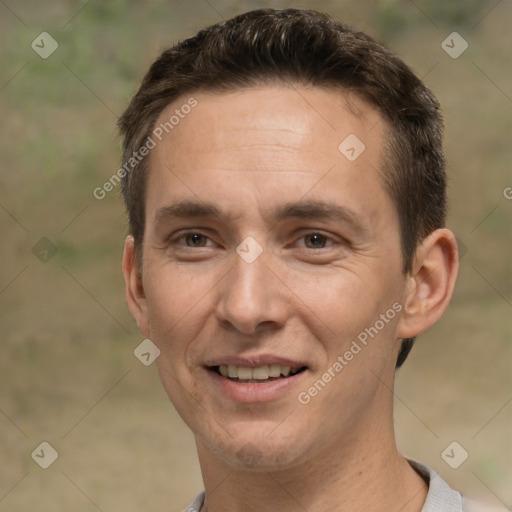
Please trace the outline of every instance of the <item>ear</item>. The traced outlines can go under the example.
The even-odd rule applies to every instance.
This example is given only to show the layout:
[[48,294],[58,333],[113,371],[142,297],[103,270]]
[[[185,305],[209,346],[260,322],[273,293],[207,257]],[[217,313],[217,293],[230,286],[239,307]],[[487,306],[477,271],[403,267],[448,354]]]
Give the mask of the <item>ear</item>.
[[458,271],[458,251],[457,244],[454,234],[449,230],[444,228],[436,230],[426,237],[417,248],[412,269],[407,277],[406,292],[403,304],[403,310],[398,327],[398,338],[412,338],[427,330],[439,319],[445,310],[452,296]]
[[128,236],[125,241],[122,263],[122,269],[125,281],[125,294],[129,309],[136,322],[141,334],[147,338],[150,338],[150,331],[147,310],[147,303],[145,295],[141,273],[137,264],[137,259],[134,240],[132,236]]

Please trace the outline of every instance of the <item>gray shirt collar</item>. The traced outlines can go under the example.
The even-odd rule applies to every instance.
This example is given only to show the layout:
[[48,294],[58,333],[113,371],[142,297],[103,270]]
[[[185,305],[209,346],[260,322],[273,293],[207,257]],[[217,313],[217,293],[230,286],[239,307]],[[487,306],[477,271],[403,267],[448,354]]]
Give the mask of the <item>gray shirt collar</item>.
[[416,461],[408,460],[410,464],[425,480],[429,487],[427,497],[421,512],[462,512],[462,498],[460,493],[450,488],[446,482],[431,468]]

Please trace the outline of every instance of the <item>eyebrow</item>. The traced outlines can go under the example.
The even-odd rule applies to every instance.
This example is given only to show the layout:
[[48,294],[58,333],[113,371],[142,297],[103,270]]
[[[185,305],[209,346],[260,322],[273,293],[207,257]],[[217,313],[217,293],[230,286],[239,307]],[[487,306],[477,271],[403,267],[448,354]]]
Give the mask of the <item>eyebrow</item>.
[[[367,231],[367,224],[361,216],[354,211],[348,208],[329,201],[313,200],[304,200],[297,202],[291,202],[275,207],[271,212],[270,217],[272,221],[277,222],[293,219],[331,220],[350,224],[361,230]],[[193,200],[181,200],[173,204],[157,209],[154,222],[156,226],[176,218],[187,219],[197,219],[217,217],[221,220],[228,220],[235,217],[212,203]]]
[[204,202],[187,200],[182,200],[173,204],[159,208],[155,214],[154,223],[156,225],[163,223],[174,218],[204,218],[217,216],[221,218],[226,216],[222,211],[222,210],[212,203],[208,203]]

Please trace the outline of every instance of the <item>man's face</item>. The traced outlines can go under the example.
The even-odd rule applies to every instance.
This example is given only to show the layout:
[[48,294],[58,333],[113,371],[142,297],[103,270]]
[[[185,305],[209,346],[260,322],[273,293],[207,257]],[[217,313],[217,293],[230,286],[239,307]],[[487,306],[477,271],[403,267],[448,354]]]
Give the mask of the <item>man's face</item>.
[[[365,432],[377,421],[391,429],[391,394],[398,343],[399,308],[405,292],[397,213],[382,180],[385,127],[379,114],[365,102],[342,91],[269,86],[228,93],[195,93],[198,104],[151,152],[147,190],[142,275],[146,306],[146,333],[161,350],[157,363],[162,381],[173,404],[194,433],[200,450],[209,451],[232,466],[247,464],[247,456],[261,468],[285,467],[302,462],[339,442]],[[189,97],[170,104],[156,123],[165,122]]]

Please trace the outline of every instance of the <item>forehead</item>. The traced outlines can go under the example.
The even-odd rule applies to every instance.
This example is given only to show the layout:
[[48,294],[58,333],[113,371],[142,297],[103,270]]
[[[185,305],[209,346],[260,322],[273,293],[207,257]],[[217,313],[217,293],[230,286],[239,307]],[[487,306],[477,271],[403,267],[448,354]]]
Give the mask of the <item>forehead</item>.
[[[183,149],[188,149],[183,144],[185,137],[188,143],[194,142],[199,153],[222,149],[234,151],[247,150],[265,145],[270,149],[286,148],[289,152],[314,150],[318,153],[323,150],[326,155],[339,156],[338,144],[354,131],[369,150],[378,150],[383,138],[384,124],[380,115],[375,108],[354,94],[341,88],[328,88],[269,85],[224,92],[201,92],[177,99],[162,112],[156,124],[165,128],[165,123],[178,121],[171,131],[162,134],[178,157]],[[192,96],[198,105],[192,110],[185,107]],[[190,140],[192,127],[194,140]],[[177,115],[183,110],[181,115],[179,121]],[[187,159],[195,156],[188,154]]]
[[[160,129],[160,138],[151,152],[146,211],[149,215],[159,205],[179,200],[184,196],[211,200],[213,193],[220,200],[232,200],[231,194],[258,197],[260,202],[279,199],[296,200],[307,193],[315,199],[315,195],[344,193],[344,202],[360,203],[364,200],[360,192],[364,189],[375,198],[383,193],[381,173],[385,135],[385,124],[376,109],[353,94],[338,88],[298,87],[271,85],[226,92],[198,92],[178,98],[163,111],[155,125],[155,130]],[[186,107],[192,101],[196,103],[193,109]]]

